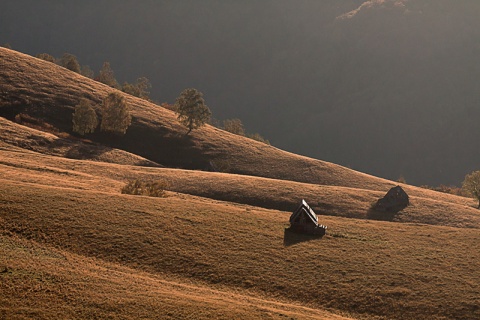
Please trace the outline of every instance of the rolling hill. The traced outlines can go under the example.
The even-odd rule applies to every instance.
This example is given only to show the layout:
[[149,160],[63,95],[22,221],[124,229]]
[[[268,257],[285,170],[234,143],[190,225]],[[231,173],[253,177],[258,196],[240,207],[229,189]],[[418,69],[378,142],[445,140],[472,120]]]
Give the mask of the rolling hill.
[[[186,131],[177,121],[174,113],[142,99],[126,96],[133,117],[132,124],[126,136],[121,139],[95,134],[89,138],[110,147],[125,150],[165,166],[192,169],[207,169],[211,167],[210,162],[223,168],[228,172],[318,184],[342,185],[348,180],[350,187],[362,187],[368,189],[383,190],[389,182],[330,163],[292,154],[250,139],[236,136],[209,125],[193,132],[189,136],[185,136]],[[6,49],[0,47],[0,84],[0,115],[12,121],[16,115],[24,113],[62,132],[71,132],[71,117],[74,107],[81,98],[89,99],[93,103],[98,103],[109,93],[116,90],[105,85],[77,74],[51,63]]]
[[[479,255],[477,251],[480,216],[473,200],[402,184],[410,197],[411,205],[393,216],[371,216],[370,206],[396,183],[326,162],[297,155],[208,126],[195,131],[188,138],[172,112],[141,99],[127,97],[133,116],[132,126],[124,137],[114,138],[97,134],[81,139],[71,134],[71,116],[74,105],[83,97],[97,103],[113,89],[52,64],[0,47],[0,132],[0,291],[0,317],[17,319],[42,318],[182,319],[186,318],[209,319],[471,319],[480,317]],[[302,198],[306,199],[319,215],[320,222],[329,226],[323,239],[285,232],[290,213]],[[168,180],[169,187],[165,198],[124,195],[119,192],[128,180]],[[226,172],[211,172],[191,169],[207,169],[212,162]],[[26,115],[28,127],[15,122],[18,114]]]

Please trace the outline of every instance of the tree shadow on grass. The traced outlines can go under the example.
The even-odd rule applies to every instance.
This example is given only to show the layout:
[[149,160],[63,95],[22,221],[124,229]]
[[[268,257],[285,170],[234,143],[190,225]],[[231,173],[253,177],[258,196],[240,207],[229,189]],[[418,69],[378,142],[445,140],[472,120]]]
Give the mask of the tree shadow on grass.
[[284,246],[286,247],[294,245],[300,243],[308,241],[315,240],[323,238],[323,235],[304,234],[295,232],[291,230],[289,229],[291,228],[285,228],[284,231]]
[[168,128],[160,125],[156,126],[144,126],[134,122],[128,129],[124,136],[109,135],[102,132],[97,132],[88,136],[94,141],[107,146],[127,151],[145,158],[156,163],[167,167],[197,170],[202,170],[210,168],[209,162],[211,158],[205,151],[202,145],[197,142],[193,136],[175,132]]

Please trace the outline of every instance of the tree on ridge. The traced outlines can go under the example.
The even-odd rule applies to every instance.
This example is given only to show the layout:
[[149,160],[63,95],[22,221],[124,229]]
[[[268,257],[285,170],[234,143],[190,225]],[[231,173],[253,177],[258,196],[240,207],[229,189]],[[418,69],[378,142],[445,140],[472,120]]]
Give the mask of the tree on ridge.
[[462,189],[479,201],[478,207],[480,210],[480,171],[474,171],[473,173],[467,174],[462,184]]
[[110,86],[110,87],[117,88],[119,87],[117,80],[115,78],[114,73],[111,67],[109,62],[104,62],[104,63],[99,73],[98,77],[98,81]]
[[185,134],[187,135],[194,129],[196,129],[206,124],[210,119],[211,115],[211,111],[206,105],[201,92],[196,89],[192,88],[187,88],[181,92],[180,96],[176,99],[175,106],[178,120],[185,126],[188,128],[188,132]]

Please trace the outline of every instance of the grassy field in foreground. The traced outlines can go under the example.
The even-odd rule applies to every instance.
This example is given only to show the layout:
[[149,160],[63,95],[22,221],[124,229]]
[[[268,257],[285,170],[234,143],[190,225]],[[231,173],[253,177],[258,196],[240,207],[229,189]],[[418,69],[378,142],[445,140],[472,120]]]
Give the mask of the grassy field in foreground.
[[88,258],[49,247],[10,235],[0,234],[1,268],[9,267],[0,274],[0,319],[174,319],[281,319],[317,319],[346,320],[348,319],[325,311],[239,293],[231,290],[215,290],[205,286],[159,274],[153,274],[92,258]]
[[360,318],[408,319],[468,319],[480,316],[478,295],[480,262],[479,252],[471,249],[478,245],[479,237],[477,229],[456,228],[359,220],[334,217],[322,217],[322,222],[329,226],[329,234],[321,239],[312,239],[285,233],[288,213],[178,194],[165,198],[152,198],[67,189],[15,183],[3,180],[1,186],[1,222],[6,232],[79,255],[98,259],[156,275],[180,277],[200,282],[216,290],[235,290],[314,308],[339,310]]

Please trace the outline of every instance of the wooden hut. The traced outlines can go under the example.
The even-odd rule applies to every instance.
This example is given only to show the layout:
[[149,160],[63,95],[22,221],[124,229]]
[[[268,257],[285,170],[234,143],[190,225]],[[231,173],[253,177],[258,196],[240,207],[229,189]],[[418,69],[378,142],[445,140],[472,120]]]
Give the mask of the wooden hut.
[[314,211],[310,207],[303,198],[300,204],[290,217],[290,230],[295,232],[308,234],[323,235],[326,233],[327,226],[321,225],[318,224],[318,218]]

